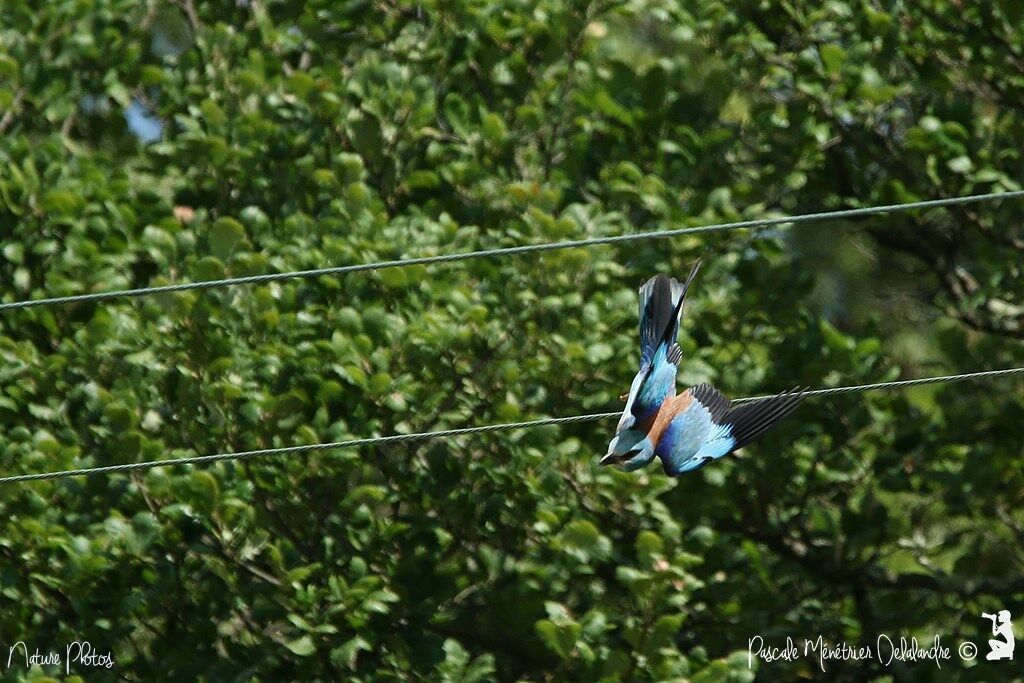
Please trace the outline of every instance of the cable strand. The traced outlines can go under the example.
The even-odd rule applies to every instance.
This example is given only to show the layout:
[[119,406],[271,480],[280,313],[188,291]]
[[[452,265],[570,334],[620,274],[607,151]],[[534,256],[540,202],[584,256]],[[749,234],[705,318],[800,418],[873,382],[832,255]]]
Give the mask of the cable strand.
[[[87,468],[0,477],[0,484],[47,480],[89,475],[120,473],[169,466],[207,464],[221,461],[246,459],[268,456],[279,456],[372,445],[390,444],[441,438],[451,438],[465,435],[524,429],[551,425],[589,422],[619,417],[620,412],[599,413],[499,424],[425,432],[353,439],[342,441],[181,458],[137,462]],[[904,380],[800,391],[803,398],[943,383],[978,380],[1024,373],[1023,367]],[[732,403],[740,403],[763,398],[759,396],[734,399]]]
[[0,311],[89,302],[95,302],[232,286],[260,284],[291,279],[338,275],[406,266],[450,263],[479,258],[509,256],[599,245],[614,244],[741,229],[752,229],[833,219],[847,219],[885,213],[954,206],[987,201],[1024,197],[1024,190],[1019,190],[919,201],[915,202],[749,220],[701,226],[652,231],[628,234],[498,248],[440,255],[380,261],[368,263],[175,284],[0,303]]

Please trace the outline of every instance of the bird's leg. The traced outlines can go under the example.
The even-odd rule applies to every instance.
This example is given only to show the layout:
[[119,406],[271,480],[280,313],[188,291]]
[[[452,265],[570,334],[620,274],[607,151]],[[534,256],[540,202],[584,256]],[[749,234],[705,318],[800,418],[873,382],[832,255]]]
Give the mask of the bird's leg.
[[625,402],[628,398],[629,395],[628,392],[623,394],[619,397],[621,401]]

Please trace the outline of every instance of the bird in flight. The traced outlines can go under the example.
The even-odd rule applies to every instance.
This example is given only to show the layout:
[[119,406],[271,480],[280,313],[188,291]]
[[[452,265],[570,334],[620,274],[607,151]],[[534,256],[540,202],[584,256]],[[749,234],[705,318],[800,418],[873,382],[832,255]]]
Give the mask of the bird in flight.
[[779,422],[796,408],[804,394],[797,389],[735,405],[711,385],[704,383],[676,394],[676,373],[682,353],[676,341],[686,293],[701,266],[698,259],[684,284],[663,275],[653,277],[640,287],[640,367],[625,398],[626,404],[607,453],[600,461],[600,465],[613,465],[630,472],[648,465],[657,457],[661,459],[664,471],[673,477],[699,468],[711,461],[721,458],[750,443]]

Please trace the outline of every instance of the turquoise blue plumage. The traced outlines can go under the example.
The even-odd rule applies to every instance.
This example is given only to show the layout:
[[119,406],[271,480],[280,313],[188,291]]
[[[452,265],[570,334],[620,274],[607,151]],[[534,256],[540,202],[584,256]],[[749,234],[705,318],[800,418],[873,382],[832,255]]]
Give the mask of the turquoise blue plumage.
[[699,270],[699,259],[694,265],[687,280],[683,283],[663,275],[655,276],[640,287],[639,305],[641,358],[639,370],[633,380],[617,430],[621,431],[643,423],[655,414],[665,399],[675,393],[677,365],[681,357],[681,351],[676,342],[680,318],[687,290]]
[[698,469],[707,463],[725,456],[753,441],[796,408],[803,396],[799,389],[733,406],[729,400],[708,384],[702,384],[683,393],[679,405],[689,398],[689,405],[674,411],[668,402],[667,424],[658,436],[654,451],[661,460],[666,475],[674,476]]
[[614,465],[627,471],[639,469],[659,457],[667,475],[675,476],[695,470],[748,444],[795,410],[803,396],[801,391],[795,390],[734,405],[714,387],[705,383],[676,395],[676,372],[681,353],[676,341],[680,316],[686,293],[699,267],[699,261],[684,284],[660,275],[648,281],[640,288],[640,368],[626,397],[626,405],[607,453],[601,460],[600,465]]

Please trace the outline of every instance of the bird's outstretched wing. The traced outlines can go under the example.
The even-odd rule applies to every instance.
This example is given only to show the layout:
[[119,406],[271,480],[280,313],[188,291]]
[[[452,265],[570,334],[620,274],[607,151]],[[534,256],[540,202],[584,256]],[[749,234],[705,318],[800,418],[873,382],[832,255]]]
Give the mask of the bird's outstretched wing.
[[663,275],[658,275],[648,280],[640,289],[640,335],[641,358],[639,370],[632,383],[618,427],[618,432],[651,418],[665,399],[674,394],[677,364],[681,358],[681,350],[676,343],[680,318],[688,288],[699,270],[699,259],[694,265],[687,280],[683,283]]
[[733,407],[730,401],[711,385],[703,384],[690,390],[693,399],[678,415],[674,416],[660,435],[655,452],[661,459],[666,475],[675,476],[697,469],[711,461],[722,457],[751,442],[773,427],[796,408],[803,397],[803,392],[797,389],[743,403]]

